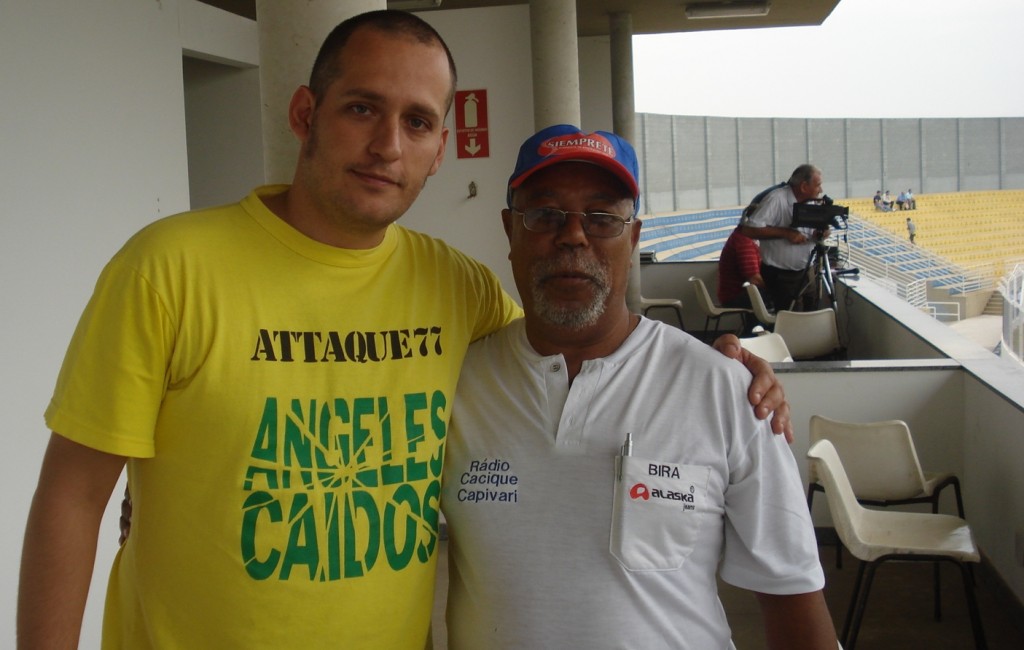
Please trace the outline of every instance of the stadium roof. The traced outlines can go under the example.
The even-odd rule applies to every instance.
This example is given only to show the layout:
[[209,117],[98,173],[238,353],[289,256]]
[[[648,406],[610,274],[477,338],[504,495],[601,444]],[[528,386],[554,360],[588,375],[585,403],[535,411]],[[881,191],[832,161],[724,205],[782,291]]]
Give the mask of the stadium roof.
[[[599,36],[609,34],[609,14],[624,12],[631,14],[633,34],[652,34],[716,30],[819,25],[829,16],[840,0],[576,0],[579,36]],[[528,0],[390,0],[388,7],[420,11],[478,8],[530,4]],[[710,5],[725,8],[756,3],[770,5],[767,15],[752,17],[712,18],[695,19],[686,17],[686,7],[693,4]],[[248,18],[256,19],[255,0],[201,0],[205,3]]]
[[[578,35],[583,36],[609,35],[609,14],[624,12],[631,14],[634,34],[651,34],[714,30],[814,25],[820,25],[832,12],[840,0],[765,0],[770,7],[767,15],[754,17],[712,18],[695,19],[686,17],[686,5],[715,5],[723,8],[738,4],[754,4],[749,0],[577,0]],[[529,4],[529,0],[441,0],[438,10]],[[421,6],[431,5],[439,0],[422,0]],[[397,2],[389,2],[389,6],[397,5]]]

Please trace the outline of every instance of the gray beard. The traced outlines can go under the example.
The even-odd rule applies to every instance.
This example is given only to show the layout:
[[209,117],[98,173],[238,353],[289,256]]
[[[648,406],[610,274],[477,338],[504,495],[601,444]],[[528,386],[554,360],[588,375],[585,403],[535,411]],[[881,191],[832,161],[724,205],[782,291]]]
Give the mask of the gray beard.
[[570,253],[553,260],[540,261],[534,264],[532,272],[534,278],[542,277],[561,270],[570,269],[584,272],[593,277],[594,295],[590,302],[582,307],[569,306],[550,300],[541,281],[534,281],[531,292],[534,310],[538,318],[557,327],[573,330],[579,330],[595,325],[604,312],[606,302],[610,294],[610,274],[607,268],[597,261],[576,253]]

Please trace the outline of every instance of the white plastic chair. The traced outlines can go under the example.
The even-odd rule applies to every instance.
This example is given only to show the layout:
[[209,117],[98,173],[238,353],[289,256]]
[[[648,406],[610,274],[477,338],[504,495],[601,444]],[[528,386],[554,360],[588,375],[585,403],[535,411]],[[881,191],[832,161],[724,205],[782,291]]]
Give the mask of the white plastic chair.
[[679,323],[681,329],[685,330],[683,316],[682,301],[678,299],[666,298],[648,298],[641,296],[641,308],[645,317],[650,309],[659,308],[672,308],[676,313]]
[[[809,445],[823,439],[831,441],[843,461],[855,495],[861,504],[886,507],[897,505],[930,503],[933,514],[939,512],[939,501],[943,488],[953,486],[959,518],[964,518],[963,501],[959,479],[951,472],[924,472],[920,465],[909,427],[903,420],[893,420],[857,423],[836,420],[812,414],[809,424]],[[808,507],[812,507],[814,493],[824,489],[815,472],[811,468],[807,495]],[[836,567],[842,567],[842,545],[837,542],[836,553]],[[936,602],[936,619],[941,616]]]
[[[938,512],[941,492],[945,487],[953,486],[959,517],[964,518],[963,501],[959,479],[951,472],[924,472],[921,467],[911,433],[907,424],[902,419],[859,423],[835,420],[819,415],[812,415],[809,424],[809,441],[811,445],[820,440],[826,439],[831,441],[842,459],[858,502],[866,505],[887,506],[923,503],[931,503],[933,514]],[[814,492],[823,489],[812,471],[809,477],[808,503],[810,507]]]
[[967,522],[961,518],[943,514],[869,510],[858,503],[838,453],[830,440],[820,440],[812,445],[807,454],[811,467],[823,484],[835,528],[842,542],[861,562],[840,639],[841,644],[848,650],[854,649],[875,570],[885,561],[948,561],[956,564],[961,571],[976,648],[983,649],[987,647],[973,588],[973,578],[968,564],[980,562],[980,555]]
[[736,315],[741,317],[745,314],[751,314],[752,310],[744,308],[718,307],[713,301],[703,280],[698,277],[690,277],[689,281],[693,284],[698,304],[700,308],[706,317],[704,331],[708,332],[709,323],[713,320],[715,321],[715,330],[717,331],[722,316]]
[[774,326],[776,319],[775,314],[769,311],[757,286],[748,282],[743,285],[747,293],[755,317],[761,324],[770,329]]
[[781,336],[775,333],[769,333],[758,336],[740,338],[740,343],[743,348],[747,349],[756,355],[769,362],[792,362],[793,359],[784,341]]
[[782,336],[794,359],[803,360],[838,356],[841,350],[834,310],[826,308],[817,311],[803,312],[780,310],[776,313],[774,332]]
[[[959,479],[952,472],[928,473],[922,471],[908,425],[902,420],[893,420],[859,423],[835,420],[813,414],[809,424],[809,441],[811,445],[820,440],[830,440],[843,462],[855,496],[861,504],[884,507],[909,504],[930,503],[932,512],[938,514],[941,491],[948,486],[954,487],[958,516],[964,518],[963,502]],[[936,620],[941,620],[941,588],[939,568],[937,563],[934,570],[934,615]],[[809,471],[808,508],[812,507],[814,493],[825,489],[812,467]],[[836,568],[842,568],[842,541],[836,540]]]

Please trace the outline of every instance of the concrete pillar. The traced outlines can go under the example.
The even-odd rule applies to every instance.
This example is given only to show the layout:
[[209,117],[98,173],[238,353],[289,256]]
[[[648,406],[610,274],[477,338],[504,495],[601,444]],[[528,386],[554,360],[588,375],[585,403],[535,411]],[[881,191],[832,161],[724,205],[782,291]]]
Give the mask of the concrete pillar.
[[288,126],[287,110],[291,97],[298,86],[307,83],[314,59],[324,39],[337,24],[350,17],[366,11],[386,8],[386,0],[348,0],[341,2],[334,0],[256,0],[260,58],[260,76],[265,177],[267,182],[290,182],[293,176],[298,150],[298,142]]
[[581,120],[576,7],[575,0],[530,0],[531,42],[534,102],[534,125],[537,130],[553,124],[564,123],[579,125]]
[[[633,34],[631,13],[617,12],[609,15],[612,102],[614,132],[635,145],[635,107],[632,40]],[[632,262],[626,294],[626,301],[630,311],[638,314],[641,310],[641,280],[639,246],[633,251]]]
[[614,132],[635,144],[635,103],[632,38],[633,34],[631,13],[619,12],[609,15],[612,103]]

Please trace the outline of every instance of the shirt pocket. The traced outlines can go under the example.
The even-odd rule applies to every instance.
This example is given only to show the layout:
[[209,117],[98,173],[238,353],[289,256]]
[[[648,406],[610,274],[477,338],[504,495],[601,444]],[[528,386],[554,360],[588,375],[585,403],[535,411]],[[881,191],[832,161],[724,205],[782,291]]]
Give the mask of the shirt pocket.
[[680,569],[697,544],[703,522],[707,517],[705,503],[711,467],[666,463],[630,456],[619,457],[620,464],[616,471],[610,537],[610,552],[624,568],[630,571],[666,571]]

